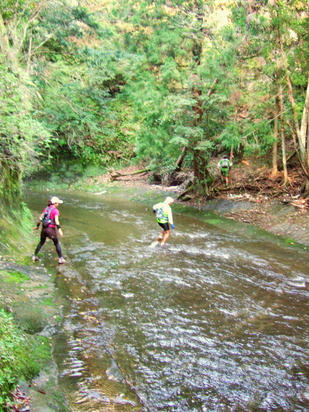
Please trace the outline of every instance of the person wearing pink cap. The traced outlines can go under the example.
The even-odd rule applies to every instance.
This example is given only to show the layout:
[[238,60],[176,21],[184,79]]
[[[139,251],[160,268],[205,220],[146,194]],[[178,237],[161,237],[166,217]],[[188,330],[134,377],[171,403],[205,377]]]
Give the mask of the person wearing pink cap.
[[57,197],[53,196],[48,203],[48,205],[43,211],[38,221],[37,226],[33,229],[38,230],[41,223],[42,225],[42,229],[41,234],[40,241],[35,250],[34,256],[32,257],[32,261],[38,261],[39,259],[38,254],[40,250],[45,243],[47,238],[51,239],[55,245],[56,251],[58,255],[58,263],[61,264],[65,263],[65,259],[63,257],[61,247],[57,235],[57,229],[60,236],[64,236],[61,228],[59,219],[60,213],[58,209],[59,204],[64,202]]
[[173,217],[172,212],[171,205],[174,201],[173,197],[168,197],[162,202],[154,205],[153,207],[153,211],[156,215],[157,221],[159,225],[163,230],[162,231],[157,239],[157,241],[162,245],[160,246],[164,246],[168,239],[170,235],[170,225],[173,230],[175,227],[173,221]]

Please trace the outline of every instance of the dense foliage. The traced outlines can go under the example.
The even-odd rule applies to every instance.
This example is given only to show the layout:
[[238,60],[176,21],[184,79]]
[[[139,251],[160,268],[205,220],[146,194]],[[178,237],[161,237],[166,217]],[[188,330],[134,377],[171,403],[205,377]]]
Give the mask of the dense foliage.
[[211,179],[206,167],[210,158],[225,151],[241,155],[251,154],[266,159],[272,166],[274,175],[282,167],[285,173],[285,183],[288,184],[288,158],[295,153],[308,184],[309,170],[308,117],[309,103],[308,78],[308,18],[307,3],[301,0],[259,1],[229,0],[123,1],[80,2],[78,6],[68,0],[47,1],[41,0],[6,0],[0,4],[0,78],[1,192],[7,194],[0,200],[10,202],[18,196],[21,176],[39,170],[55,169],[62,163],[74,161],[82,165],[95,164],[107,165],[114,161],[136,159],[157,168],[173,171],[185,165],[194,170],[195,177],[205,191]]

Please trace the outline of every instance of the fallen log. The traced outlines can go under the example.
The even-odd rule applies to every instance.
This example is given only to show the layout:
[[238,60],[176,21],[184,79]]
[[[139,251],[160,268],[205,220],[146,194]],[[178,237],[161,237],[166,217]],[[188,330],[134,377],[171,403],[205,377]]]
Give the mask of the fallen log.
[[118,172],[113,169],[109,169],[110,173],[110,176],[112,180],[116,180],[116,179],[121,177],[132,176],[134,175],[146,173],[152,170],[151,168],[147,168],[143,169],[129,173],[122,173]]

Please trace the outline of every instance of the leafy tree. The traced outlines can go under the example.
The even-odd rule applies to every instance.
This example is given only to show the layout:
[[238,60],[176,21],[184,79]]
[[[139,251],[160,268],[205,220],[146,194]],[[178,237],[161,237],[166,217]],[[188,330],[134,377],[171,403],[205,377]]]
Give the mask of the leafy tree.
[[[108,160],[107,153],[119,145],[113,125],[115,115],[108,110],[106,102],[109,97],[108,87],[105,83],[109,78],[110,73],[101,78],[102,83],[98,85],[98,70],[95,70],[95,54],[104,62],[104,52],[84,46],[83,41],[87,39],[88,43],[95,42],[99,34],[99,27],[91,15],[85,8],[68,6],[65,2],[34,2],[29,0],[16,3],[8,0],[0,7],[1,48],[3,55],[2,78],[6,85],[3,94],[3,115],[6,116],[2,125],[3,145],[3,164],[8,162],[5,150],[10,150],[10,163],[12,159],[12,150],[16,152],[16,167],[21,169],[17,174],[19,182],[22,170],[30,171],[38,167],[47,167],[61,157],[80,158],[83,162]],[[101,74],[104,69],[100,67]]]
[[122,127],[122,120],[124,111],[114,97],[120,92],[123,82],[123,77],[115,62],[119,61],[118,52],[115,45],[111,43],[110,39],[113,34],[112,26],[107,22],[96,23],[92,14],[84,8],[70,9],[61,16],[58,10],[54,21],[48,13],[44,18],[44,26],[50,30],[50,26],[56,25],[55,35],[41,49],[41,54],[35,58],[37,67],[33,77],[39,91],[41,98],[37,103],[37,115],[54,138],[47,144],[40,143],[37,149],[44,159],[49,159],[51,167],[64,157],[77,160],[84,164],[93,163],[106,164],[112,160],[132,156],[132,133],[125,133],[128,127]]
[[[48,138],[49,136],[40,123],[33,119],[31,115],[32,108],[31,101],[33,90],[30,77],[22,69],[19,63],[20,48],[18,40],[19,38],[11,29],[9,23],[5,24],[0,13],[0,106],[0,134],[1,138],[0,149],[0,185],[1,189],[0,202],[10,207],[13,204],[17,206],[22,204],[21,197],[20,185],[23,168],[30,162],[33,157],[33,144],[35,139]],[[10,16],[10,9],[8,9],[4,15]]]
[[231,1],[219,2],[214,0],[140,1],[126,0],[101,3],[100,11],[94,7],[92,11],[82,5],[73,8],[69,3],[25,0],[17,3],[6,0],[1,6],[1,45],[3,78],[6,83],[1,109],[5,120],[2,126],[3,145],[2,164],[7,163],[12,153],[16,153],[16,165],[23,165],[17,174],[20,180],[21,170],[52,166],[62,160],[74,159],[84,164],[93,163],[107,164],[116,159],[128,159],[133,157],[169,171],[179,170],[184,162],[194,170],[197,186],[207,193],[211,179],[208,170],[208,160],[213,155],[228,150],[269,156],[273,146],[273,172],[277,170],[278,155],[275,149],[281,148],[281,159],[287,179],[287,152],[294,143],[304,172],[308,174],[307,114],[306,92],[308,69],[305,63],[308,52],[305,6],[303,1]]
[[[137,156],[144,159],[150,158],[154,164],[166,165],[170,169],[180,168],[185,155],[190,152],[195,165],[195,174],[198,180],[204,180],[207,175],[207,159],[211,153],[209,139],[218,128],[217,123],[212,121],[212,112],[216,110],[213,92],[217,81],[212,71],[207,71],[202,63],[204,57],[203,46],[210,43],[210,28],[206,24],[206,17],[212,13],[211,6],[213,2],[194,2],[180,1],[172,3],[162,2],[155,3],[146,1],[138,3],[126,1],[123,8],[123,1],[115,13],[118,17],[117,23],[119,31],[125,31],[125,48],[136,55],[135,60],[128,60],[126,66],[124,95],[128,98],[135,114],[133,118],[140,125],[137,132]],[[209,38],[205,37],[205,32]]]
[[[308,54],[308,42],[306,42],[305,27],[307,19],[305,14],[306,6],[305,2],[300,1],[292,2],[285,1],[277,2],[270,1],[264,4],[257,2],[251,2],[250,5],[246,4],[247,10],[247,32],[250,36],[246,46],[246,53],[251,52],[251,56],[248,60],[253,70],[259,77],[254,79],[256,87],[260,83],[263,88],[264,94],[262,101],[261,109],[268,114],[268,119],[259,122],[268,126],[270,118],[274,129],[272,134],[274,142],[273,173],[277,172],[277,147],[280,142],[282,152],[281,156],[286,184],[288,181],[286,146],[290,146],[291,136],[296,136],[294,146],[298,154],[300,163],[308,180],[308,165],[306,159],[305,138],[307,127],[307,121],[303,121],[300,127],[300,119],[307,119],[308,95],[306,91],[308,84],[308,67],[303,64]],[[254,106],[251,110],[255,118],[258,118],[255,110],[258,106]]]

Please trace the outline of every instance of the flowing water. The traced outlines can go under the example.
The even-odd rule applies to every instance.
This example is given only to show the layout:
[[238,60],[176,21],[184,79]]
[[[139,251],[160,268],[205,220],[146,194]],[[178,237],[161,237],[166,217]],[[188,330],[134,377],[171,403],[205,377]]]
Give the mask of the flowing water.
[[[174,212],[175,226],[167,247],[148,247],[160,231],[151,209],[151,200],[147,204],[111,195],[70,194],[64,193],[64,204],[60,206],[62,228],[65,235],[60,241],[69,262],[59,267],[55,279],[57,290],[56,300],[62,308],[63,321],[54,339],[54,353],[59,371],[59,384],[66,397],[70,411],[203,411],[308,411],[309,400],[308,345],[309,284],[308,251],[303,248],[286,244],[278,238],[244,225],[203,214],[197,210]],[[42,249],[42,262],[49,268],[56,267],[56,254],[51,242]],[[27,202],[35,214],[41,213],[45,195],[36,192]]]

